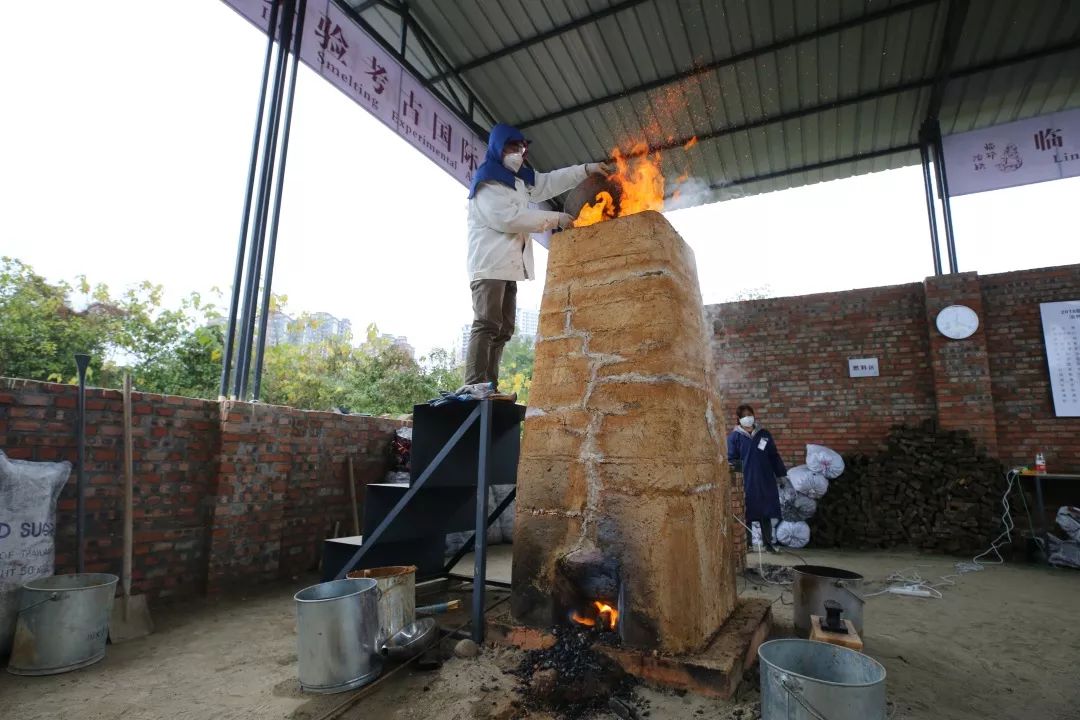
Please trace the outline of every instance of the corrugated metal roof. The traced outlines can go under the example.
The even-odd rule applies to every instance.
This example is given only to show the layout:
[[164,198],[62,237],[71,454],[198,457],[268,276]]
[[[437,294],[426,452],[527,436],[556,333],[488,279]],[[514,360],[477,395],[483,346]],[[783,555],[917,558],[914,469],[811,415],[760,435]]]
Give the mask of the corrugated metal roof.
[[[667,177],[687,174],[709,187],[698,203],[775,190],[918,163],[918,131],[927,117],[948,24],[951,0],[544,0],[409,0],[407,10],[459,74],[457,78],[429,58],[415,38],[406,40],[406,58],[430,80],[464,94],[465,86],[500,120],[521,126],[534,142],[529,157],[541,169],[606,157],[642,139],[661,151]],[[963,17],[939,114],[942,132],[948,134],[1080,106],[1080,0],[973,0]],[[395,0],[338,0],[352,7],[392,44],[400,41],[402,6]],[[491,123],[475,114],[473,119],[488,127]]]

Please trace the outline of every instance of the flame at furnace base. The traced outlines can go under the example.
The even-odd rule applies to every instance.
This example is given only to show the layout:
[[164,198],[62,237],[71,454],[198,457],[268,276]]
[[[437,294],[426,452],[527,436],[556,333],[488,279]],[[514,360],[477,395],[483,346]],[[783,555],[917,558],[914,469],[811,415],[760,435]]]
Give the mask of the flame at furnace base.
[[608,629],[613,631],[617,628],[619,613],[615,608],[601,601],[594,601],[593,606],[596,612],[594,617],[582,615],[576,611],[572,612],[570,619],[576,623],[588,627],[594,627],[599,622]]

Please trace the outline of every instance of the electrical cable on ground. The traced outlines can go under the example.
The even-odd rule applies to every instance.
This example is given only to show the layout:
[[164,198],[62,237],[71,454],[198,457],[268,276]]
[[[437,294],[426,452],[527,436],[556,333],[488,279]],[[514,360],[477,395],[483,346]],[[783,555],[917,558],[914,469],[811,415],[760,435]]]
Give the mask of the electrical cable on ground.
[[[921,577],[915,566],[893,572],[885,580],[889,585],[880,591],[864,594],[864,598],[874,597],[889,594],[895,594],[943,599],[940,588],[957,585],[955,580],[965,574],[984,570],[987,566],[1004,564],[1005,560],[1000,549],[1012,543],[1012,533],[1015,528],[1009,499],[1020,473],[1020,468],[1015,468],[1005,473],[1006,487],[1002,497],[1002,532],[992,540],[988,549],[968,561],[954,563],[955,573],[939,576],[938,582],[930,582]],[[1026,499],[1020,488],[1021,499],[1027,509]],[[985,559],[993,553],[996,559]],[[1028,512],[1029,524],[1031,523],[1030,512]]]

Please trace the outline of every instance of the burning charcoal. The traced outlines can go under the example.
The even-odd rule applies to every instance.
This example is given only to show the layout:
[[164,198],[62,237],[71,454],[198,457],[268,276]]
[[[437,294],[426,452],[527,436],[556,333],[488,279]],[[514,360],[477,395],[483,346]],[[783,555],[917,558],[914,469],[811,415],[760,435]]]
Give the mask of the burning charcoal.
[[519,689],[528,702],[538,708],[552,711],[566,718],[582,717],[594,710],[605,708],[610,697],[627,692],[632,686],[632,681],[617,664],[591,649],[597,635],[589,630],[566,627],[556,633],[557,641],[553,647],[528,653],[515,673],[519,678]]
[[[608,708],[617,715],[624,720],[638,720],[641,716],[628,704],[617,698],[611,698],[608,702]],[[644,713],[647,717],[648,712]]]

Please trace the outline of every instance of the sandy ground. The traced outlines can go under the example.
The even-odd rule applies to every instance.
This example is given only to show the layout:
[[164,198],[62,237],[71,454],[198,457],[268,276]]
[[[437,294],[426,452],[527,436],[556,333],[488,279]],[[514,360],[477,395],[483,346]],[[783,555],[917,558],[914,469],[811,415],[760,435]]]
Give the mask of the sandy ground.
[[[888,696],[895,704],[894,718],[937,720],[982,718],[1060,720],[1080,718],[1080,621],[1080,573],[1016,564],[964,575],[937,600],[886,596],[869,599],[865,615],[866,652],[888,668]],[[46,678],[22,678],[0,673],[0,716],[23,720],[52,719],[107,720],[283,718],[313,720],[349,695],[306,696],[297,689],[293,592],[306,583],[298,580],[294,585],[271,588],[245,598],[192,602],[170,608],[153,608],[158,631],[151,637],[109,647],[106,660],[88,669]],[[399,672],[341,717],[396,720],[506,718],[515,679],[504,672],[518,663],[517,652],[489,648],[476,660],[449,659],[438,672]],[[808,551],[801,554],[807,562],[847,568],[879,581],[898,569],[913,568],[930,581],[953,570],[954,559],[910,553],[851,553]],[[749,685],[734,704],[641,689],[638,695],[649,702],[650,718],[751,718],[758,693]],[[743,592],[776,599],[774,637],[791,634],[790,594],[777,587],[739,583]],[[497,578],[509,573],[505,550],[498,548],[488,575]],[[796,565],[801,560],[786,554],[773,562]]]

